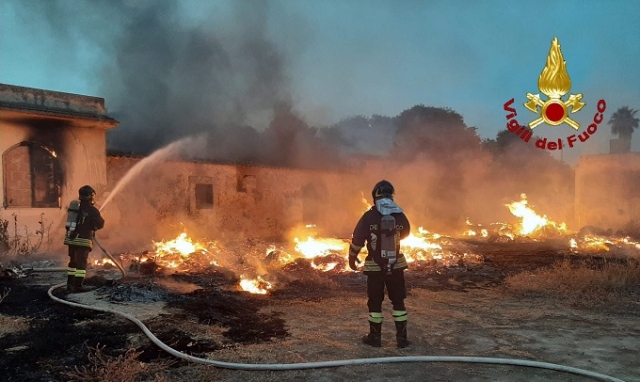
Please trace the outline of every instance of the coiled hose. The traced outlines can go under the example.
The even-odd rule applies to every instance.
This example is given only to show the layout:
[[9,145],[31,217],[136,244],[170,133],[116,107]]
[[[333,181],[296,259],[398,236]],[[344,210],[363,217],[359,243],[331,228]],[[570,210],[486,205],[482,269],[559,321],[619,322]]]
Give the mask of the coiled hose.
[[[66,286],[66,282],[52,286],[47,293],[53,300],[69,306],[115,314],[127,319],[136,324],[153,343],[168,353],[178,358],[188,361],[228,369],[254,371],[278,371],[311,369],[358,365],[386,363],[440,362],[494,364],[533,367],[569,373],[609,382],[625,382],[620,379],[606,375],[572,367],[551,363],[519,359],[455,356],[408,356],[368,358],[317,362],[292,363],[288,364],[251,364],[227,362],[196,357],[180,352],[170,347],[158,339],[140,320],[129,314],[104,307],[91,306],[60,299],[52,294],[55,289]],[[122,265],[112,257],[94,236],[95,241],[104,253],[114,261],[120,270],[124,279],[126,273]]]

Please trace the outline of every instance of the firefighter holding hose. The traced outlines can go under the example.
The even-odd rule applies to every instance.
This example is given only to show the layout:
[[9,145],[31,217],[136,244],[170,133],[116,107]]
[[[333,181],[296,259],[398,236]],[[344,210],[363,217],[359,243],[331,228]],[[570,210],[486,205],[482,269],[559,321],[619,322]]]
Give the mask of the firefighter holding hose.
[[94,206],[95,202],[95,191],[90,185],[85,185],[79,189],[79,202],[74,200],[70,204],[66,226],[66,232],[64,244],[68,246],[68,252],[70,259],[68,266],[67,290],[71,293],[79,293],[88,291],[89,289],[83,286],[85,278],[89,253],[91,252],[93,243],[92,239],[96,230],[104,228],[104,220],[101,215],[99,210]]
[[386,290],[393,307],[392,313],[396,329],[396,337],[397,347],[403,348],[409,345],[407,338],[407,314],[404,302],[406,291],[404,276],[404,271],[407,267],[406,259],[400,251],[400,241],[408,236],[410,232],[410,224],[402,209],[394,202],[393,198],[395,193],[393,185],[385,179],[376,184],[372,192],[374,204],[360,219],[356,226],[353,234],[349,252],[349,264],[351,269],[355,271],[359,263],[358,254],[366,243],[368,254],[364,263],[363,273],[367,276],[367,290],[370,332],[362,338],[364,343],[376,347],[381,347],[381,331],[383,318],[382,305]]

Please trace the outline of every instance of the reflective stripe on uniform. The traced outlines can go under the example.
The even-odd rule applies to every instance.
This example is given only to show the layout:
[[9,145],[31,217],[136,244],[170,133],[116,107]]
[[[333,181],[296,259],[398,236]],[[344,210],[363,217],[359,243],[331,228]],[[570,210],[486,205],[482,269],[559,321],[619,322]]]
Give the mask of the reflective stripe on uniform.
[[407,312],[405,311],[398,311],[394,310],[392,313],[395,322],[402,322],[407,321]]
[[65,238],[64,243],[64,245],[70,245],[86,247],[92,248],[92,240],[90,239],[86,239],[78,237],[74,239]]
[[349,255],[352,256],[357,256],[363,247],[364,246],[358,246],[352,243],[350,245],[349,251]]
[[75,277],[80,278],[85,278],[86,274],[86,270],[78,269],[77,269],[75,273]]
[[369,315],[369,321],[373,323],[382,323],[383,321],[383,316],[382,312],[370,312]]
[[76,270],[76,268],[74,268],[68,267],[67,271],[67,275],[70,276],[75,276]]
[[[382,270],[378,264],[375,261],[367,259],[368,260],[365,260],[363,271],[368,271],[373,272]],[[407,267],[407,263],[405,257],[398,257],[393,269],[406,269]]]

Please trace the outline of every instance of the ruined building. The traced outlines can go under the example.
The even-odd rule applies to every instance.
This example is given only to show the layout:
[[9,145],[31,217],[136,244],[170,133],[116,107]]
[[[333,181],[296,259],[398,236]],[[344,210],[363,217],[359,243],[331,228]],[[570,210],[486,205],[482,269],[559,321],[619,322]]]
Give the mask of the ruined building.
[[47,240],[46,235],[56,233],[60,237],[60,229],[64,232],[65,206],[77,193],[77,188],[84,184],[93,184],[96,190],[105,191],[107,183],[107,173],[105,157],[106,148],[105,131],[117,126],[118,122],[105,115],[104,99],[0,84],[0,160],[2,172],[2,186],[0,190],[2,205],[0,216],[5,222],[5,241],[10,240],[25,247],[22,251],[27,252],[38,243]]
[[[246,164],[201,162],[154,154],[145,158],[106,155],[106,131],[118,127],[118,121],[107,115],[104,100],[100,98],[0,84],[0,168],[2,172],[0,191],[0,251],[10,242],[16,251],[65,252],[62,243],[67,206],[82,185],[89,184],[97,190],[97,199],[107,223],[98,235],[102,243],[114,251],[136,251],[149,248],[151,240],[170,239],[184,229],[199,238],[285,238],[292,228],[315,224],[319,234],[347,238],[360,215],[366,208],[371,186],[383,176],[395,173],[384,168],[385,163],[371,163],[338,171],[284,168]],[[575,188],[575,224],[577,228],[590,225],[616,230],[625,229],[640,219],[640,196],[635,191],[640,183],[640,156],[635,153],[582,157],[576,169]],[[396,175],[400,189],[405,190],[411,185],[428,183],[419,179],[421,168]],[[412,216],[418,216],[423,208],[420,188],[414,196],[405,200]]]
[[[361,211],[363,207],[360,199],[351,196],[361,194],[356,182],[345,182],[346,173],[291,169],[238,164],[225,164],[175,160],[170,158],[141,158],[106,155],[106,131],[118,127],[118,122],[106,114],[104,100],[100,98],[0,84],[0,166],[2,174],[0,219],[5,221],[5,233],[9,241],[25,246],[24,251],[41,242],[46,242],[51,251],[64,251],[62,244],[67,207],[70,201],[77,198],[77,190],[87,183],[97,190],[97,205],[111,199],[101,212],[108,223],[98,236],[104,244],[115,250],[139,250],[152,240],[186,229],[202,237],[218,238],[223,236],[246,237],[283,237],[290,228],[306,224],[325,225],[329,234],[346,236],[358,215],[347,211]],[[348,208],[338,208],[331,212],[331,224],[322,221],[327,214],[321,213],[330,200],[338,201]],[[140,170],[112,195],[119,181],[138,163]]]

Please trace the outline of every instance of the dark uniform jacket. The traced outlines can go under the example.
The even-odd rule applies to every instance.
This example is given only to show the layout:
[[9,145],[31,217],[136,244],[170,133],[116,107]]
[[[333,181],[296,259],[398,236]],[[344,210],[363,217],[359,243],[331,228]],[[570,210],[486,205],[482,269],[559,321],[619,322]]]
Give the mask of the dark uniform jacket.
[[[380,223],[382,215],[374,205],[371,209],[364,213],[357,224],[353,234],[350,249],[350,255],[357,255],[366,243],[368,254],[365,261],[363,272],[378,272],[382,271],[380,264],[375,260],[381,261],[381,254],[379,242],[381,236],[380,229]],[[407,268],[407,263],[405,257],[400,251],[400,240],[406,238],[410,233],[410,223],[404,213],[392,213],[391,216],[395,217],[397,241],[396,249],[397,257],[393,270],[401,270]]]
[[79,246],[92,248],[92,238],[96,230],[102,229],[105,222],[97,208],[87,201],[81,200],[79,208],[78,224],[74,232],[70,235],[65,236],[64,245],[70,245]]

